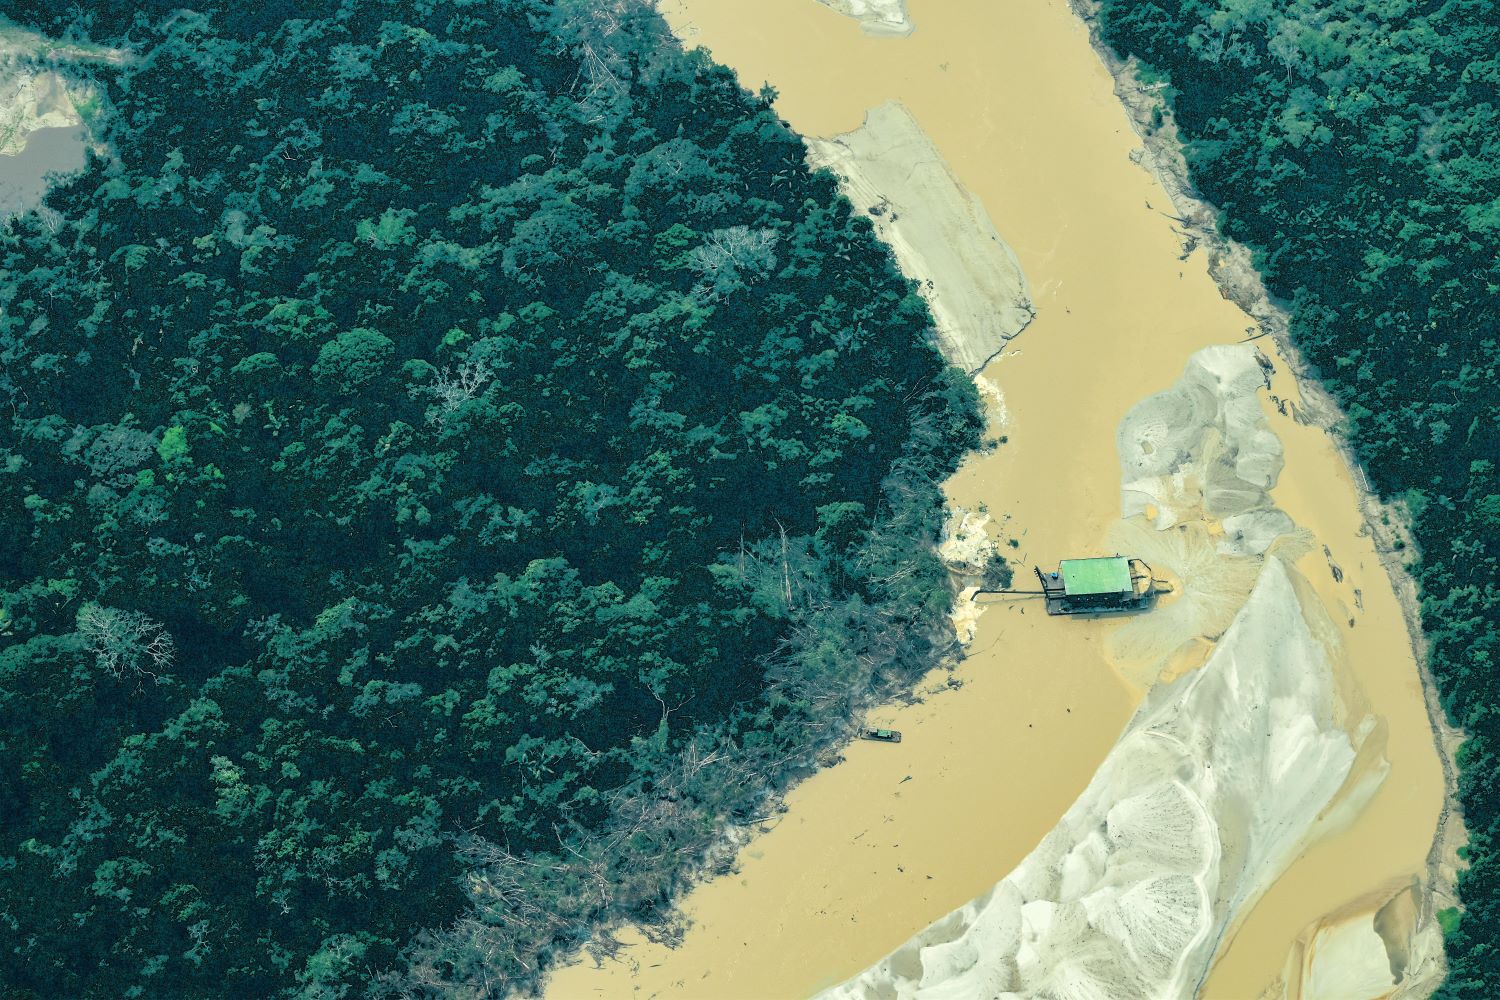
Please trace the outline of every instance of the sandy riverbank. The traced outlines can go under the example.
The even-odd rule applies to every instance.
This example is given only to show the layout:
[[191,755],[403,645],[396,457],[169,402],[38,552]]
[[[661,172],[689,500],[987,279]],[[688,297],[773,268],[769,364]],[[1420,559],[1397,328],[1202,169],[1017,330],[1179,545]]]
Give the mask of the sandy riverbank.
[[905,274],[917,281],[932,313],[938,344],[949,362],[976,374],[1031,322],[1035,312],[1018,259],[1001,238],[980,201],[961,187],[942,157],[901,104],[889,102],[871,110],[859,129],[828,139],[808,138],[809,163],[834,171],[851,203],[874,224],[877,233],[893,250]]
[[[1004,393],[1009,443],[969,461],[946,487],[953,505],[990,517],[1023,565],[1101,550],[1121,515],[1116,430],[1134,404],[1176,382],[1188,357],[1204,346],[1238,340],[1255,323],[1219,293],[1203,252],[1185,253],[1162,186],[1130,160],[1137,141],[1081,24],[1060,4],[912,4],[918,30],[907,39],[869,39],[854,23],[806,0],[768,0],[752,9],[704,1],[666,7],[676,29],[736,69],[751,88],[767,79],[779,90],[778,110],[804,135],[836,136],[857,128],[868,110],[898,98],[1013,247],[1030,282],[1038,314],[1025,336],[984,372]],[[677,950],[640,942],[602,969],[578,965],[556,976],[550,996],[790,997],[807,995],[854,975],[934,919],[989,891],[1043,840],[1093,779],[1142,693],[1143,676],[1115,669],[1109,622],[1049,620],[1019,602],[991,606],[977,623],[969,657],[952,675],[929,678],[924,704],[879,710],[872,721],[906,730],[900,746],[854,745],[844,763],[813,776],[788,797],[786,814],[741,852],[736,873],[701,886],[682,905],[691,928]],[[1336,855],[1296,878],[1311,851],[1255,907],[1223,958],[1241,968],[1224,997],[1254,996],[1279,973],[1299,929],[1392,878],[1420,871],[1440,799],[1438,773],[1394,597],[1367,536],[1360,537],[1357,495],[1327,438],[1269,406],[1265,414],[1287,453],[1274,501],[1318,541],[1295,565],[1317,603],[1356,622],[1338,624],[1369,714],[1383,719],[1392,771],[1357,821],[1328,839]],[[1328,544],[1344,575],[1335,582],[1320,546]],[[1267,343],[1278,381],[1287,367]],[[1285,400],[1296,388],[1272,385]]]
[[907,13],[905,0],[818,0],[823,4],[849,17],[856,19],[868,33],[880,35],[908,35],[914,30],[914,25]]

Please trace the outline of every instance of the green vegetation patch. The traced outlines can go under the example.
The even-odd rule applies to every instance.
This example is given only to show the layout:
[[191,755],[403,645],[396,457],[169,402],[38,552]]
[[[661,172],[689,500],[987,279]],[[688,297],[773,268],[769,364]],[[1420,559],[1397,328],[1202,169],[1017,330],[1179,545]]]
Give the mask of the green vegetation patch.
[[1448,907],[1437,910],[1435,916],[1445,937],[1451,936],[1458,928],[1462,919],[1462,914],[1458,907]]

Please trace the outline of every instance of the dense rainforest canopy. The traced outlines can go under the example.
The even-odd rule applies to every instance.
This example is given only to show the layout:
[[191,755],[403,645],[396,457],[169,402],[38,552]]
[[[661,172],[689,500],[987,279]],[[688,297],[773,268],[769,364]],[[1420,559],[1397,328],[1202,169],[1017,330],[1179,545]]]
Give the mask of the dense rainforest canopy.
[[163,0],[10,1],[6,13],[28,29],[128,48],[130,61],[95,73],[107,99],[105,152],[0,237],[0,992],[10,997],[494,995],[529,984],[551,948],[581,941],[601,917],[653,918],[721,830],[837,735],[870,683],[931,663],[948,600],[947,579],[929,551],[942,510],[937,483],[978,434],[973,389],[929,347],[926,307],[826,173],[809,172],[800,140],[724,68],[676,46],[652,11],[632,0],[206,0],[189,11]]
[[1450,975],[1441,995],[1486,1000],[1500,994],[1500,481],[1500,19],[1492,0],[1101,0],[1100,22],[1104,37],[1117,51],[1138,57],[1166,89],[1195,183],[1222,211],[1223,230],[1252,247],[1269,288],[1290,306],[1293,337],[1348,413],[1347,436],[1382,495],[1407,501],[1421,558],[1412,564],[1422,591],[1422,620],[1444,705],[1469,736],[1460,756],[1460,797],[1471,838],[1460,890],[1465,913],[1447,916]]

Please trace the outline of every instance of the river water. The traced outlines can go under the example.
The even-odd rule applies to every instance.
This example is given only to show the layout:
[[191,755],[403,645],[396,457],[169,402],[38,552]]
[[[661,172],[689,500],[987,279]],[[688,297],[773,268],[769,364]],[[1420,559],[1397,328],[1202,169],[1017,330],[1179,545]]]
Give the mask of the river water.
[[47,189],[47,176],[54,174],[67,174],[81,169],[86,161],[82,126],[39,128],[28,136],[25,147],[17,155],[0,155],[0,222],[16,214],[29,210],[39,204]]
[[[1023,567],[1101,551],[1121,508],[1115,429],[1133,403],[1174,383],[1194,350],[1244,338],[1251,319],[1219,294],[1200,251],[1184,260],[1165,191],[1129,157],[1139,143],[1082,26],[1062,0],[911,0],[914,35],[878,38],[812,0],[664,0],[676,33],[735,69],[746,87],[775,86],[778,112],[804,135],[830,136],[859,127],[866,110],[891,99],[904,103],[1016,252],[1031,283],[1038,318],[984,374],[1002,388],[1011,418],[1006,445],[969,461],[946,487],[953,501],[1004,522]],[[905,731],[900,745],[856,743],[844,762],[807,780],[789,795],[786,811],[740,853],[738,871],[697,888],[683,903],[692,927],[677,950],[625,935],[630,948],[600,969],[583,961],[555,975],[548,997],[803,997],[859,972],[933,920],[988,890],[1030,852],[1087,784],[1141,697],[1105,657],[1109,622],[1046,618],[1036,606],[991,606],[957,672],[929,677],[920,705],[880,709],[871,721]],[[1421,873],[1442,798],[1441,776],[1399,608],[1361,524],[1347,470],[1325,436],[1270,409],[1271,425],[1287,447],[1287,465],[1273,500],[1329,547],[1345,578],[1336,584],[1319,547],[1300,564],[1342,628],[1354,671],[1372,711],[1386,720],[1392,770],[1378,794],[1352,826],[1316,845],[1268,892],[1223,951],[1203,996],[1254,999],[1276,978],[1297,935],[1309,923],[1389,880]],[[1295,399],[1282,361],[1260,340],[1281,371],[1276,391]]]

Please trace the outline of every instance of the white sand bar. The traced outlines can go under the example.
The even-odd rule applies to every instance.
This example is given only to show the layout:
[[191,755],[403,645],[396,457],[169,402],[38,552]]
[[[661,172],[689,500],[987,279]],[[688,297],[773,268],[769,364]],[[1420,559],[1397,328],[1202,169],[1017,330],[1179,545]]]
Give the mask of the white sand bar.
[[907,13],[904,0],[819,0],[825,5],[860,22],[862,28],[870,34],[904,36],[911,33],[914,26]]
[[901,103],[889,102],[870,110],[862,127],[831,139],[807,139],[812,164],[834,170],[854,208],[871,219],[882,239],[891,245],[905,274],[918,281],[933,314],[938,344],[950,362],[975,374],[1033,319],[1034,307],[1016,254],[1003,242],[980,201],[961,186],[936,148]]

